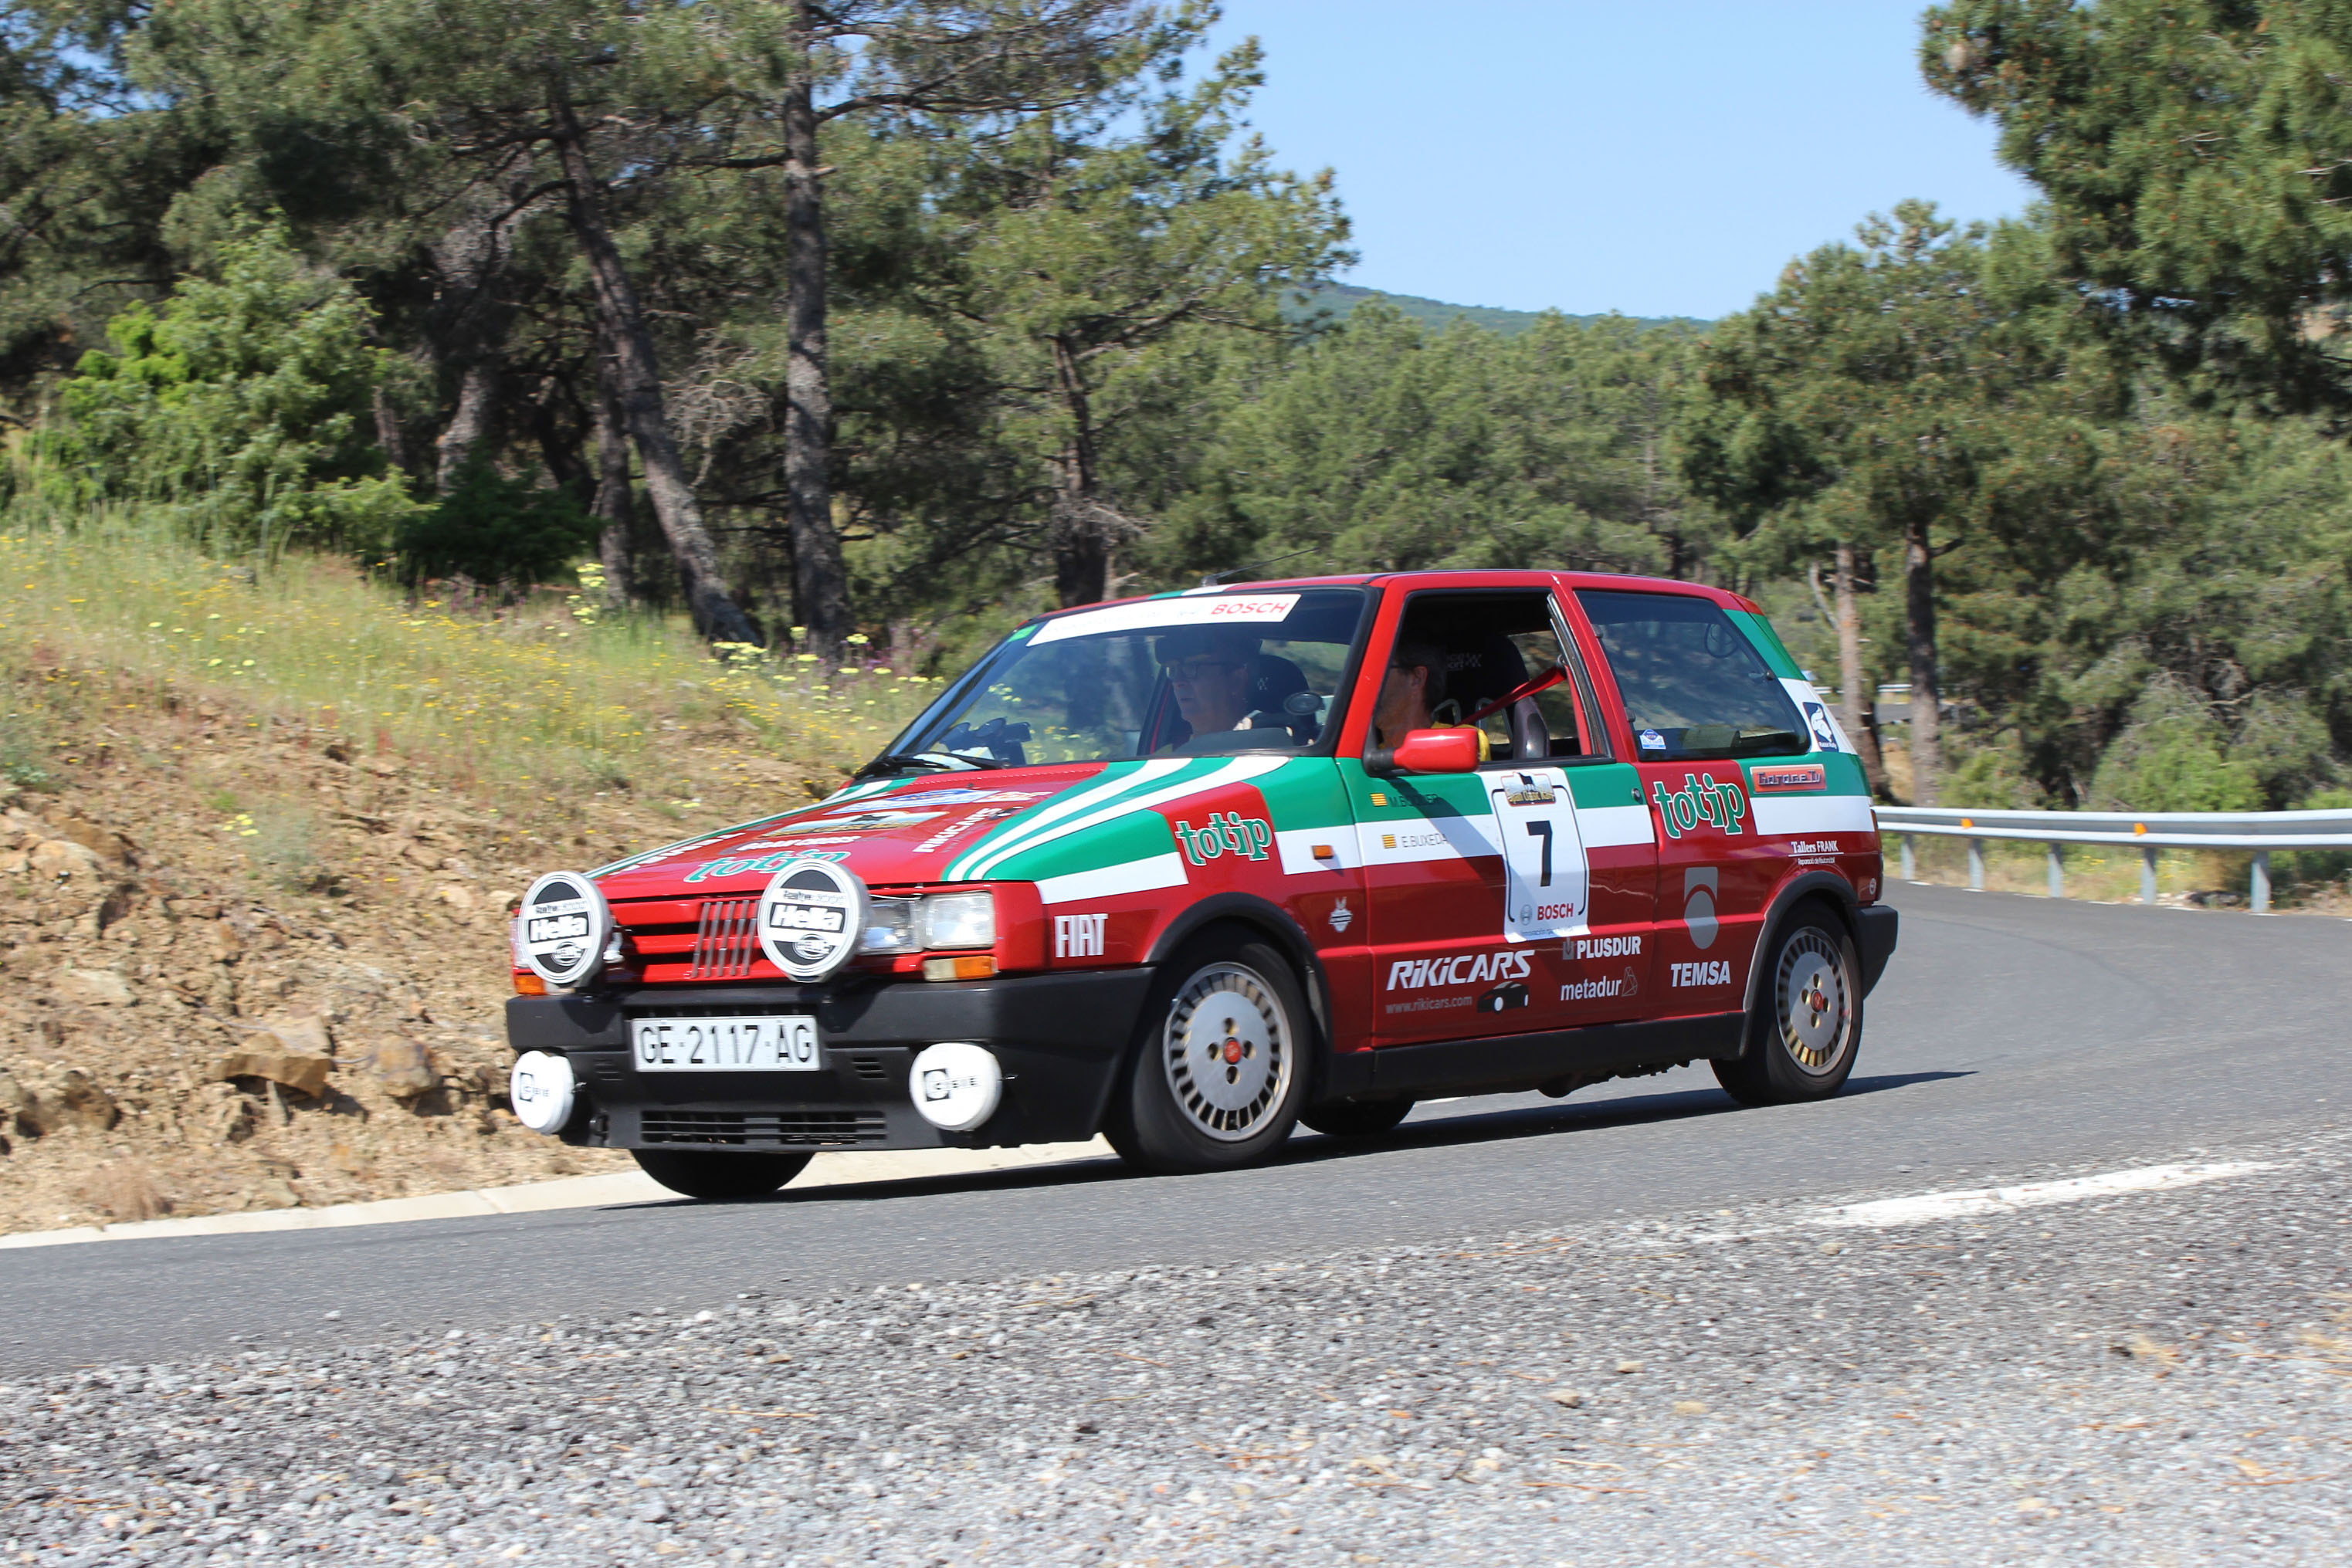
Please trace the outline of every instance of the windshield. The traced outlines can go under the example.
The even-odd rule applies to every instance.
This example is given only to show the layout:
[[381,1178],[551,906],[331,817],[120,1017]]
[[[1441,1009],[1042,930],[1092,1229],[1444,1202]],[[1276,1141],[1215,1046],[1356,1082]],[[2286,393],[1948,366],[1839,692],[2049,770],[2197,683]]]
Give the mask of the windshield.
[[1304,753],[1326,740],[1344,707],[1337,699],[1370,619],[1373,592],[1361,588],[1319,588],[1276,591],[1244,590],[1181,595],[1082,611],[1034,624],[1008,638],[898,737],[867,773],[918,768],[992,767],[1264,751]]

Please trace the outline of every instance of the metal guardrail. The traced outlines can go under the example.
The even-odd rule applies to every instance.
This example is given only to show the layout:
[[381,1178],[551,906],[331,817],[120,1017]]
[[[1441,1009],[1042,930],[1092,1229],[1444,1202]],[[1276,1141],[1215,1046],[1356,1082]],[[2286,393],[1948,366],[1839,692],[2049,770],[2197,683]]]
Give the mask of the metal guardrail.
[[2040,841],[2049,846],[2049,895],[2063,898],[2063,845],[2078,844],[2137,848],[2142,852],[2141,899],[2152,904],[2157,900],[2157,852],[2166,847],[2253,852],[2250,905],[2256,913],[2267,912],[2271,903],[2270,852],[2295,849],[2352,849],[2352,810],[2225,813],[2139,813],[1876,807],[1881,833],[1900,836],[1904,879],[1915,880],[1914,835],[1958,838],[1969,841],[1970,887],[1980,891],[1984,884],[1982,840]]

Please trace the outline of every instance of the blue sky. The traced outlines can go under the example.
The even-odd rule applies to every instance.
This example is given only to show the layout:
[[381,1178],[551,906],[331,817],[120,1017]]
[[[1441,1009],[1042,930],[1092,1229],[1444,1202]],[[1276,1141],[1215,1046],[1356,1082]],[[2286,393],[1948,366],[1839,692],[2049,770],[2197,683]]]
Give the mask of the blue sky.
[[1849,235],[1864,214],[1918,195],[1963,220],[2020,214],[2031,189],[1993,160],[1993,127],[1927,93],[1913,62],[1921,5],[1876,0],[1750,0],[1746,3],[1473,0],[1444,8],[1378,0],[1226,0],[1219,47],[1255,33],[1267,47],[1267,81],[1250,115],[1286,167],[1335,169],[1362,260],[1344,281],[1465,304],[1712,318],[1747,307],[1792,256]]

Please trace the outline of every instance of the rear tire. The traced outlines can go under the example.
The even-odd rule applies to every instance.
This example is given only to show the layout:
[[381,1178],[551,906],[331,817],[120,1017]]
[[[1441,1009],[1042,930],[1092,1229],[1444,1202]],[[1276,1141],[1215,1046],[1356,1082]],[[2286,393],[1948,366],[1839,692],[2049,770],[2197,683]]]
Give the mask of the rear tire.
[[1307,1108],[1300,1113],[1299,1122],[1312,1130],[1333,1137],[1361,1138],[1382,1135],[1395,1129],[1409,1114],[1416,1103],[1412,1099],[1372,1101],[1343,1099]]
[[1228,929],[1208,932],[1188,943],[1161,969],[1147,1002],[1105,1122],[1104,1134],[1123,1159],[1141,1170],[1163,1174],[1196,1173],[1243,1167],[1266,1158],[1287,1139],[1297,1119],[1308,1078],[1312,1024],[1297,978],[1284,955],[1244,933]]
[[643,1171],[664,1186],[685,1197],[709,1201],[740,1201],[764,1197],[780,1189],[806,1168],[814,1155],[810,1153],[707,1151],[639,1148],[629,1151]]
[[1744,1054],[1737,1061],[1712,1063],[1719,1082],[1735,1099],[1750,1107],[1831,1098],[1848,1082],[1858,1051],[1864,1027],[1858,951],[1842,922],[1827,910],[1810,904],[1798,908],[1773,934],[1768,948],[1769,966],[1759,977],[1756,1000],[1748,1022]]

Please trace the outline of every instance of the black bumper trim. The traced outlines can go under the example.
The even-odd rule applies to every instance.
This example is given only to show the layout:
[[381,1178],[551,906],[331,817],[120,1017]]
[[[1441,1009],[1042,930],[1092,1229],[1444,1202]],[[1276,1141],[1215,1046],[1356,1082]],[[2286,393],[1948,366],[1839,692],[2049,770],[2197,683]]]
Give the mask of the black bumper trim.
[[1854,911],[1859,942],[1863,990],[1865,997],[1874,989],[1896,947],[1899,933],[1899,913],[1894,907],[1883,904],[1863,905]]
[[[652,988],[595,995],[510,998],[507,1008],[509,1043],[517,1052],[537,1049],[570,1055],[593,1113],[576,1119],[573,1140],[620,1147],[687,1144],[680,1133],[698,1126],[709,1130],[709,1147],[740,1146],[740,1131],[722,1118],[756,1117],[803,1146],[882,1148],[984,1146],[1086,1140],[1097,1133],[1154,971],[1140,967],[951,983],[855,981],[845,987]],[[627,1024],[632,1016],[782,1010],[814,1011],[823,1037],[827,1065],[821,1071],[781,1074],[639,1074],[629,1062]],[[1003,1103],[984,1126],[969,1134],[943,1134],[915,1113],[907,1081],[915,1053],[940,1040],[966,1040],[988,1046],[1007,1075]]]

